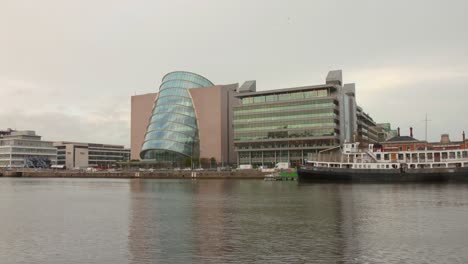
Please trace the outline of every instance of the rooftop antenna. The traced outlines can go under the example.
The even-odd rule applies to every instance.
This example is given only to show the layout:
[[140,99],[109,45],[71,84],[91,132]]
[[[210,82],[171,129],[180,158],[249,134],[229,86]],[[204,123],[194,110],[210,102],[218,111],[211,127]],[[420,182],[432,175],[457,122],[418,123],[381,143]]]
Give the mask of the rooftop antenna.
[[433,120],[428,120],[427,114],[426,112],[425,120],[422,121],[425,121],[425,140],[427,143],[427,136],[428,126],[428,122],[432,121]]

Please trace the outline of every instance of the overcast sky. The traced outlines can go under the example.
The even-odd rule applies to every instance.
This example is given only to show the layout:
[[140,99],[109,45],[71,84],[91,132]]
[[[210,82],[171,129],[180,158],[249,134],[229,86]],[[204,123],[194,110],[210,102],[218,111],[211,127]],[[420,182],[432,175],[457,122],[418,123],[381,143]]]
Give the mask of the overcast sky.
[[389,122],[402,128],[402,134],[409,134],[409,127],[414,126],[416,138],[424,139],[424,120],[426,111],[429,116],[429,140],[439,140],[441,133],[450,133],[452,140],[460,140],[462,131],[468,129],[468,14],[468,1],[375,1],[291,1],[221,1],[158,1],[82,0],[78,1],[50,0],[0,0],[0,129],[10,128],[35,130],[47,140],[80,141],[130,145],[130,95],[156,92],[163,75],[172,70],[185,70],[199,73],[217,84],[240,83],[246,80],[257,79],[257,90],[283,88],[324,83],[328,70],[342,69],[344,82],[356,84],[358,104],[378,122]]

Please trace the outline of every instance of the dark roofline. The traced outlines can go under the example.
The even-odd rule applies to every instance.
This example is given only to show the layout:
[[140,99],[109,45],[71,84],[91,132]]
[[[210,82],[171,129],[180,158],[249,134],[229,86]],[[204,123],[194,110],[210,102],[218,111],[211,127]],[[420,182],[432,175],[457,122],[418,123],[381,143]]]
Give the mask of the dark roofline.
[[421,141],[409,136],[397,136],[393,137],[382,143],[410,143],[408,142],[415,143],[428,143],[425,141]]
[[260,95],[276,94],[279,93],[292,92],[306,90],[311,90],[323,88],[331,88],[338,89],[339,86],[330,84],[321,84],[323,85],[318,85],[306,86],[298,87],[286,88],[276,89],[263,91],[259,91],[246,93],[239,93],[235,95],[235,96],[239,98]]

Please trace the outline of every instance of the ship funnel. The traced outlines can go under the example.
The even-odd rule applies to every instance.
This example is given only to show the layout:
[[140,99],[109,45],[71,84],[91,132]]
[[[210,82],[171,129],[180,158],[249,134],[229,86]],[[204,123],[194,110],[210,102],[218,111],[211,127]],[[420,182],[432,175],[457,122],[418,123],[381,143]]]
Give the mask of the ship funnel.
[[410,137],[413,137],[413,129],[414,128],[410,127]]
[[397,135],[400,136],[400,128],[398,126],[397,131]]

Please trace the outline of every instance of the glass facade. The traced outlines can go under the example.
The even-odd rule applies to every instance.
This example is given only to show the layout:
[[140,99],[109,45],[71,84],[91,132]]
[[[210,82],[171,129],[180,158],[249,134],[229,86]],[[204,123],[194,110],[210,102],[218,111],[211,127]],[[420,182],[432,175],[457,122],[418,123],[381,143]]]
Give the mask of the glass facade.
[[176,162],[188,157],[197,157],[199,154],[199,144],[197,120],[192,100],[188,90],[194,88],[214,86],[214,84],[202,76],[188,72],[172,72],[164,76],[159,91],[158,99],[155,103],[145,138],[140,155],[142,159],[150,159],[159,162]]
[[339,144],[339,109],[336,94],[332,94],[332,89],[321,88],[317,89],[269,94],[250,95],[241,98],[241,105],[234,108],[234,136],[235,146],[238,153],[238,163],[268,166],[272,166],[278,162],[289,162],[293,164],[301,163],[308,153],[313,153]]

